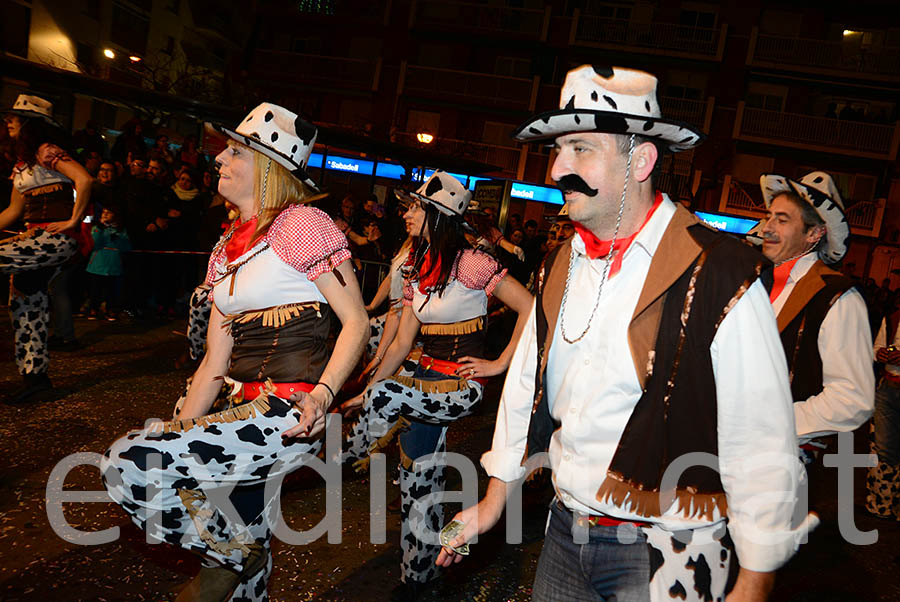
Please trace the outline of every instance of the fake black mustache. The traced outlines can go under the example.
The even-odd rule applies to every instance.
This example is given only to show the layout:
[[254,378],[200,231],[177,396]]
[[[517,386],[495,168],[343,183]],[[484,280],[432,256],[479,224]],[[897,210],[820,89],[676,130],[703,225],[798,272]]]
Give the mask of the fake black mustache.
[[575,174],[567,174],[559,179],[556,186],[565,194],[571,192],[576,192],[581,193],[589,197],[593,197],[598,194],[598,190],[590,187],[581,177]]

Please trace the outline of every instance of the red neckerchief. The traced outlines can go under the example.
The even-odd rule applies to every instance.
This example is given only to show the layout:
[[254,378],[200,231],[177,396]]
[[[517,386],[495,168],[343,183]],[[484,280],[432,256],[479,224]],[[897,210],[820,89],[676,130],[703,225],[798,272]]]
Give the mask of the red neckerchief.
[[791,271],[794,266],[800,258],[799,257],[781,264],[775,267],[773,271],[773,285],[769,295],[770,299],[770,302],[774,303],[785,287]]
[[246,251],[257,224],[257,217],[253,218],[237,226],[231,238],[226,245],[225,249],[227,261],[232,262],[239,257]]
[[[635,233],[628,237],[616,239],[613,249],[614,255],[610,266],[609,277],[614,276],[620,269],[625,252],[638,234],[649,221],[663,200],[662,192],[657,191],[653,206],[649,209],[643,222]],[[576,221],[573,221],[573,226],[584,242],[587,255],[592,259],[608,256],[612,241],[599,239],[589,230]]]
[[427,294],[428,290],[432,288],[436,285],[441,273],[441,259],[439,254],[435,253],[436,260],[432,264],[432,254],[429,249],[425,256],[418,272],[419,276],[418,286],[420,293]]

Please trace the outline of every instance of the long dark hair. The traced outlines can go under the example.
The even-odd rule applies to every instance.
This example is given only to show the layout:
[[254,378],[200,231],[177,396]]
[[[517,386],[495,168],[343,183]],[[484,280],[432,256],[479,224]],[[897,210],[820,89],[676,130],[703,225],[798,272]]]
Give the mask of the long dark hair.
[[411,251],[409,262],[412,266],[412,279],[419,279],[427,274],[417,274],[427,254],[431,257],[430,265],[434,266],[440,257],[440,273],[436,284],[433,290],[440,296],[449,282],[458,255],[461,251],[472,247],[465,237],[462,218],[443,214],[430,203],[421,202],[421,206],[426,211],[425,225],[428,229],[430,242],[423,236],[415,238]]
[[47,122],[43,119],[19,116],[22,123],[15,141],[15,149],[16,159],[30,166],[34,165],[39,147],[47,142],[57,145],[67,152],[71,152],[70,138],[62,128]]

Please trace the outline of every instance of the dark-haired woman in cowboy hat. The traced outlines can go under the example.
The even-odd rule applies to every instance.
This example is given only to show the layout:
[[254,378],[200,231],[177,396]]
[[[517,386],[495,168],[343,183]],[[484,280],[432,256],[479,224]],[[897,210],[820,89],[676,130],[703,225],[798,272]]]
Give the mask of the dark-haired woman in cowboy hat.
[[21,217],[28,229],[19,235],[0,241],[0,274],[12,274],[12,286],[10,290],[10,311],[13,323],[16,363],[24,381],[22,387],[11,395],[10,401],[24,401],[52,387],[48,376],[49,360],[47,333],[49,313],[48,283],[59,267],[76,254],[81,222],[87,208],[93,179],[65,150],[65,132],[52,118],[52,104],[44,99],[22,94],[5,117],[10,137],[15,140],[16,165],[13,171],[13,189],[9,206],[0,215],[0,230],[4,230]]
[[[434,532],[441,530],[443,513],[439,504],[421,510],[425,523],[414,524],[412,506],[430,493],[441,493],[444,484],[441,459],[435,461],[431,455],[444,453],[448,424],[471,413],[481,399],[487,377],[502,373],[507,367],[532,303],[532,296],[502,268],[492,256],[472,249],[464,234],[467,227],[463,217],[472,195],[452,175],[437,171],[411,196],[412,205],[404,217],[414,241],[407,264],[409,272],[404,287],[403,308],[397,333],[363,394],[344,404],[344,410],[363,405],[359,422],[355,425],[345,448],[346,458],[365,458],[383,445],[393,432],[405,427],[399,438],[401,453],[401,510],[402,582],[394,592],[394,600],[415,599],[436,573],[435,562],[440,546],[417,538],[421,524]],[[519,314],[514,334],[498,360],[483,360],[486,330],[486,307],[492,294]],[[422,334],[424,352],[412,377],[396,372],[410,350],[417,335]]]
[[[274,519],[280,509],[277,485],[283,477],[319,452],[326,410],[359,358],[365,342],[367,318],[349,259],[346,240],[326,214],[305,204],[317,197],[317,189],[304,170],[317,135],[314,126],[281,107],[264,102],[233,130],[213,126],[228,138],[228,147],[216,158],[220,168],[219,192],[240,210],[240,216],[211,252],[207,279],[213,306],[207,336],[207,351],[173,420],[155,423],[117,440],[107,452],[101,467],[108,492],[150,536],[201,554],[204,567],[177,600],[264,600],[272,564],[269,549]],[[209,413],[225,379],[232,389],[228,409]],[[342,325],[331,355],[326,345],[333,313]],[[162,519],[153,523],[147,517],[153,508],[162,508]]]

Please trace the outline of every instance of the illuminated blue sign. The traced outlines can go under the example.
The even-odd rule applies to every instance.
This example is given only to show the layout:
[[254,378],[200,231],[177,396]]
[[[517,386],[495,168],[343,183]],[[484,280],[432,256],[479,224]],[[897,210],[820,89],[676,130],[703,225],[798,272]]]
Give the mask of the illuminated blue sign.
[[318,153],[311,153],[310,158],[307,165],[308,168],[321,168],[322,164],[323,156]]
[[758,220],[742,218],[720,214],[700,212],[699,211],[694,214],[705,223],[717,229],[727,232],[738,234],[745,234],[758,224]]
[[376,165],[375,172],[375,176],[397,180],[401,180],[404,176],[406,171],[403,166],[389,163],[380,162]]
[[525,184],[518,182],[513,182],[510,192],[510,197],[552,204],[561,205],[564,203],[561,191],[557,188]]

